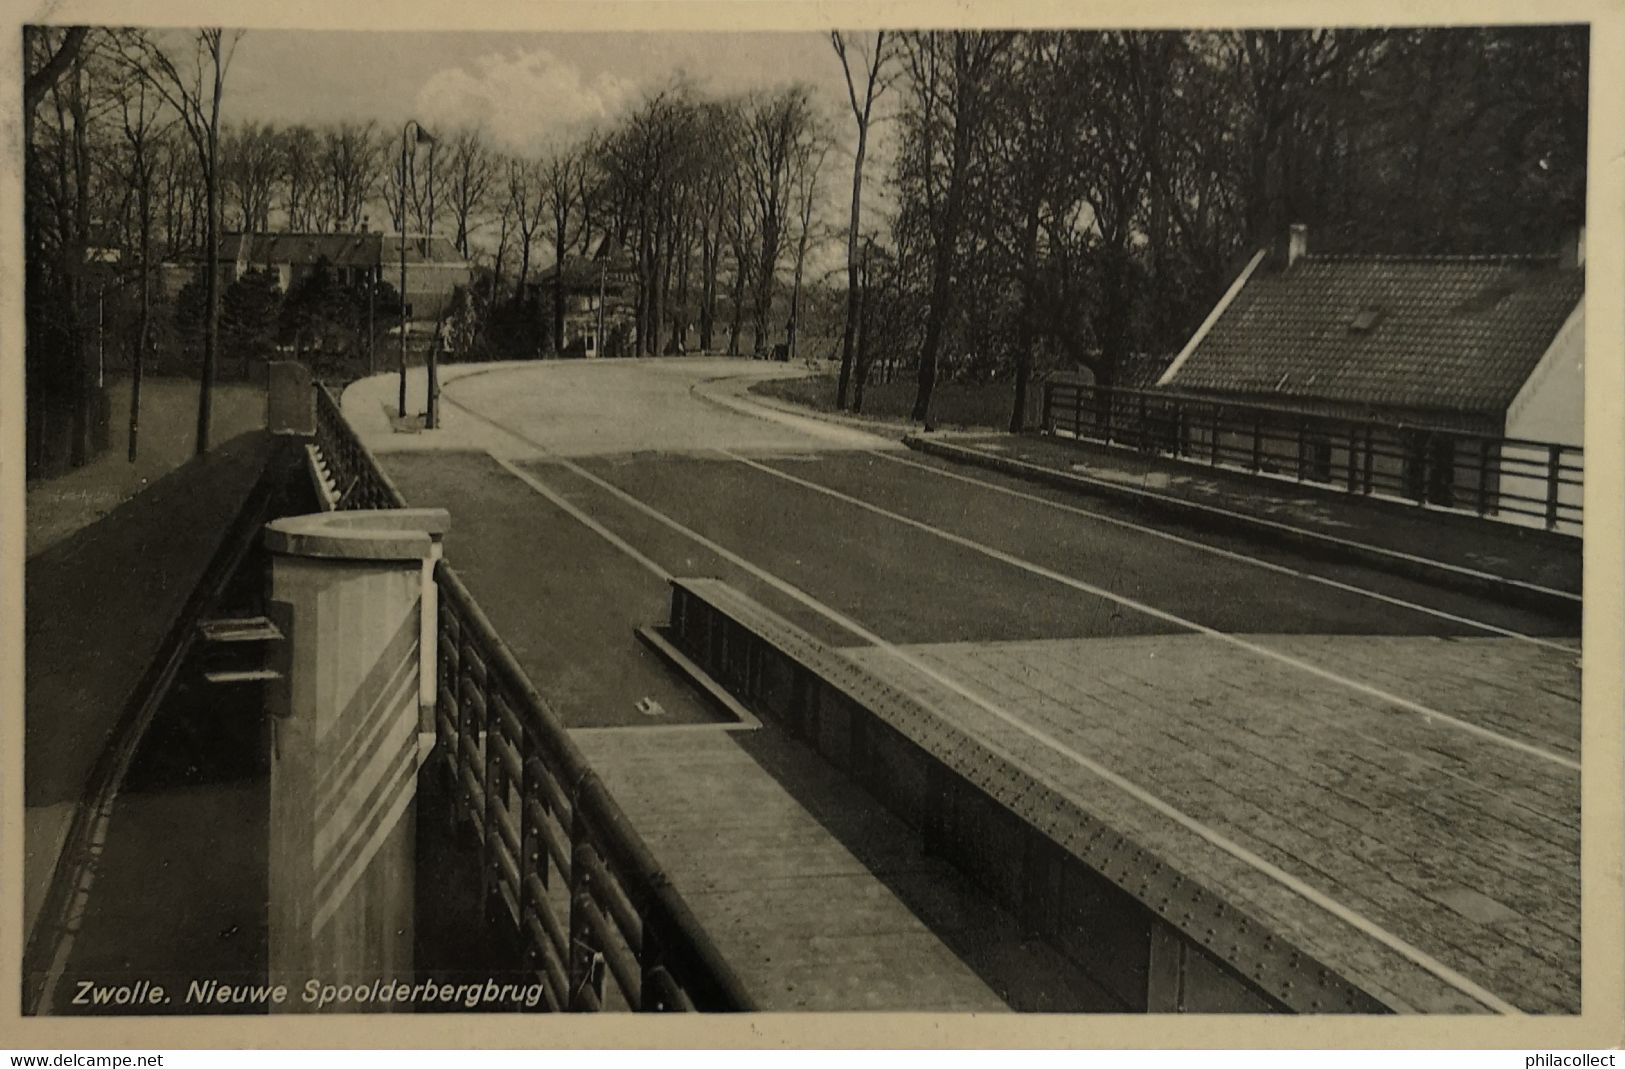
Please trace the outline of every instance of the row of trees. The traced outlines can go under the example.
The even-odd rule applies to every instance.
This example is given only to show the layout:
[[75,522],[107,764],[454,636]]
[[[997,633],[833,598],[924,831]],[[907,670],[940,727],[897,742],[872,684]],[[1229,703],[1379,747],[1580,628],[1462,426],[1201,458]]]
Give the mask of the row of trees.
[[[809,88],[797,84],[729,98],[709,97],[681,78],[656,90],[615,122],[533,154],[505,152],[476,127],[440,129],[402,153],[400,132],[361,120],[320,125],[222,121],[220,105],[237,36],[208,29],[191,36],[122,30],[37,28],[29,31],[30,68],[42,84],[28,111],[44,119],[29,131],[30,262],[45,274],[31,292],[30,355],[41,431],[59,397],[68,402],[72,463],[82,462],[91,447],[90,317],[102,324],[108,292],[141,307],[128,341],[134,370],[159,341],[196,339],[205,388],[200,398],[198,445],[207,448],[207,387],[218,359],[220,306],[219,235],[228,230],[353,231],[368,227],[444,234],[476,265],[478,281],[466,305],[480,320],[462,327],[474,344],[503,355],[529,355],[556,347],[563,334],[564,280],[539,303],[533,281],[543,265],[607,250],[614,265],[630,264],[639,350],[651,354],[694,347],[762,352],[779,344],[796,350],[808,253],[826,236],[818,208],[833,142],[829,124]],[[152,326],[159,263],[203,264],[204,297],[200,330],[171,335]]]
[[[888,179],[898,207],[882,232],[888,309],[917,365],[916,419],[928,419],[933,386],[941,373],[1010,378],[1016,383],[1012,427],[1019,428],[1034,366],[1084,368],[1099,382],[1112,383],[1132,353],[1171,353],[1189,336],[1247,254],[1280,238],[1290,222],[1307,223],[1317,248],[1385,252],[1549,252],[1584,212],[1588,39],[1584,27],[1207,32],[919,32],[878,40],[880,85],[895,92],[898,154]],[[858,261],[856,224],[848,255]]]
[[[446,234],[478,267],[465,334],[498,356],[543,352],[563,336],[565,273],[549,295],[532,285],[543,265],[610,250],[630,277],[640,351],[798,349],[810,286],[842,302],[837,404],[855,405],[877,359],[915,371],[915,418],[928,419],[934,385],[944,374],[1013,381],[1018,427],[1030,378],[1053,367],[1081,368],[1110,384],[1134,353],[1170,353],[1190,334],[1246,255],[1304,221],[1317,245],[1381,251],[1544,251],[1583,214],[1588,40],[1584,27],[1204,32],[954,31],[830,34],[831,58],[845,73],[846,100],[824,100],[803,84],[719,97],[680,79],[656,88],[615,120],[574,137],[535,155],[503,151],[476,128],[444,129],[403,155],[399,131],[362,120],[320,126],[222,122],[220,104],[236,37],[213,29],[188,34],[49,28],[27,33],[29,385],[70,399],[74,459],[88,450],[91,291],[140,292],[133,362],[150,349],[151,264],[166,258],[214,259],[222,229],[356,230],[375,217],[396,229]],[[207,444],[207,386],[218,352],[219,271],[204,270],[199,448]],[[819,244],[844,229],[845,278],[808,278]],[[825,210],[850,165],[850,210]]]
[[[162,254],[156,221],[169,196],[190,198],[198,239],[208,261],[197,433],[198,451],[208,448],[211,385],[218,355],[220,191],[218,160],[223,89],[239,35],[211,28],[180,36],[109,28],[28,27],[24,37],[26,67],[24,99],[26,296],[30,468],[35,471],[61,438],[65,463],[82,464],[94,448],[97,429],[96,351],[108,292],[138,291],[137,325],[128,333],[136,375],[131,417],[131,450],[136,449],[141,361],[151,338],[154,263]],[[165,182],[184,171],[196,180]]]

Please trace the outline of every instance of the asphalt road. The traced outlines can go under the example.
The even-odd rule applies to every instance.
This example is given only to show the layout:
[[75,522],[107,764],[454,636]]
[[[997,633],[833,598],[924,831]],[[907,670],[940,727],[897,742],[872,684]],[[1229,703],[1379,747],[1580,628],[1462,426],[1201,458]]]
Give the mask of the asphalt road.
[[739,362],[694,360],[604,365],[540,365],[474,373],[446,386],[448,436],[460,449],[385,453],[385,464],[412,504],[448,506],[455,517],[447,554],[568,722],[579,725],[641,722],[638,701],[651,697],[675,721],[710,715],[635,641],[633,628],[665,618],[666,576],[717,575],[836,646],[863,642],[831,617],[852,619],[887,642],[903,644],[1176,634],[1205,629],[1236,635],[1528,636],[1572,642],[1573,624],[1359,566],[1309,558],[1276,545],[1150,520],[1130,506],[1089,499],[929,459],[852,429],[750,408],[745,391],[752,376],[783,371]]
[[[1167,846],[1171,856],[1252,908],[1280,904],[1279,931],[1307,931],[1337,968],[1365,969],[1374,939],[1419,969],[1372,967],[1361,982],[1419,984],[1398,997],[1402,1006],[1570,1009],[1578,1002],[1578,636],[1576,623],[1241,536],[1224,536],[1140,514],[1133,505],[1059,491],[917,455],[882,437],[753,404],[747,390],[754,377],[783,371],[746,362],[684,361],[479,368],[448,385],[445,429],[433,435],[369,435],[409,502],[453,511],[446,552],[540,689],[572,727],[703,721],[716,715],[636,641],[633,628],[663,621],[671,576],[720,577],[984,739],[989,738],[1151,842],[1182,828],[1205,843]],[[365,382],[344,399],[353,420],[389,402]],[[1459,842],[1435,843],[1441,805]]]

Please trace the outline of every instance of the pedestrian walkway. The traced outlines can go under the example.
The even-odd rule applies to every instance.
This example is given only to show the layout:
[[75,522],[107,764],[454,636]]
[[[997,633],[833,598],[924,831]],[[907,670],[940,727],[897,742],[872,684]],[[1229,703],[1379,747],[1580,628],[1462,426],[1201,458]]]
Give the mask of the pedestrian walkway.
[[[907,646],[908,662],[876,647],[848,649],[846,656],[971,733],[1181,874],[1247,911],[1395,1009],[1426,1012],[1477,1011],[1503,1001],[1528,1012],[1578,1013],[1580,1005],[1579,775],[1561,760],[1579,752],[1578,672],[1504,638],[1254,636],[1261,645],[1297,659],[1336,655],[1341,664],[1362,666],[1365,679],[1435,704],[1432,717],[1363,702],[1338,687],[1295,679],[1288,666],[1190,634],[1124,638]],[[1528,686],[1495,694],[1493,667],[1509,657],[1521,664]],[[1173,810],[1157,810],[1135,792],[1157,797]],[[1551,758],[1531,757],[1516,744],[1535,746]],[[1287,880],[1297,880],[1313,893],[1289,892]],[[1095,769],[1064,755],[1063,748],[1085,756]]]
[[[110,439],[108,448],[86,465],[55,477],[31,481],[26,488],[26,554],[31,558],[86,527],[193,458],[199,383],[195,379],[148,377],[142,385],[142,415],[136,460],[129,459],[129,381],[120,379],[109,383]],[[262,385],[228,383],[216,385],[213,396],[212,440],[218,444],[265,426],[265,391]]]
[[1284,534],[1292,527],[1326,540],[1371,548],[1383,554],[1437,562],[1449,568],[1486,575],[1514,584],[1547,588],[1578,599],[1582,586],[1582,545],[1580,539],[1448,512],[1362,498],[1297,483],[1205,468],[1198,465],[1074,440],[1030,435],[967,433],[910,437],[909,444],[932,453],[1048,482],[1068,480],[1079,489],[1119,496],[1136,495],[1147,504],[1166,502],[1219,518],[1224,512]]
[[24,745],[25,927],[31,936],[77,810],[90,802],[93,774],[113,744],[127,734],[126,714],[139,688],[160,659],[187,604],[259,484],[274,442],[267,433],[244,434],[186,463],[95,522],[29,559],[26,570],[26,660]]
[[773,726],[745,730],[633,728],[577,731],[574,737],[720,951],[764,1011],[884,1010],[921,1012],[1098,1011],[1119,1008],[1075,967],[1035,937],[1023,936],[1020,925],[946,861],[926,854],[916,834],[812,752]]

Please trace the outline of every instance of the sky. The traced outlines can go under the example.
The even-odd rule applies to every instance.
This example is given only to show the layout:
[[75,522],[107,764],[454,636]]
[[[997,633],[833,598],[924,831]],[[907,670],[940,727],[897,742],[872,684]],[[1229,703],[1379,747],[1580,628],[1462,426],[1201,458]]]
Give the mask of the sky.
[[[685,76],[702,91],[723,95],[807,82],[836,141],[821,174],[821,215],[832,233],[809,253],[809,273],[822,274],[844,265],[844,234],[850,200],[851,164],[855,133],[842,67],[825,32],[561,32],[549,33],[322,31],[253,29],[242,35],[229,70],[222,114],[228,124],[250,120],[316,124],[345,120],[376,120],[387,129],[399,129],[410,117],[433,131],[480,125],[494,146],[512,153],[535,154],[575,139],[595,125],[608,125],[648,93]],[[884,131],[877,124],[872,131],[866,182],[870,226],[883,208]],[[474,240],[486,244],[481,230]]]
[[493,139],[511,151],[535,151],[579,133],[588,124],[611,118],[681,72],[715,93],[729,93],[799,81],[811,84],[842,132],[851,124],[840,65],[824,33],[606,33],[362,32],[251,30],[242,37],[231,68],[224,107],[228,118],[312,123],[344,119],[375,119],[395,127],[414,117],[432,129],[482,123]]

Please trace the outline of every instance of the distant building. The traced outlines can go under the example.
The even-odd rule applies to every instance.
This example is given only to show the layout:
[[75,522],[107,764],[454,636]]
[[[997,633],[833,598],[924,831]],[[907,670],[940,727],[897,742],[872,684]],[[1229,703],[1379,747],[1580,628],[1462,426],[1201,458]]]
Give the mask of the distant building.
[[1313,255],[1305,228],[1295,226],[1284,256],[1256,255],[1156,384],[1159,388],[1309,410],[1345,418],[1445,428],[1485,435],[1581,444],[1583,438],[1584,232],[1570,236],[1561,255],[1544,257]]
[[[1413,496],[1446,505],[1458,500],[1454,488],[1485,480],[1485,455],[1512,464],[1499,475],[1499,490],[1540,501],[1551,488],[1538,473],[1545,470],[1548,446],[1498,446],[1485,439],[1515,439],[1580,448],[1584,433],[1584,230],[1567,235],[1557,256],[1470,256],[1314,255],[1306,228],[1296,225],[1282,249],[1257,253],[1155,384],[1159,392],[1280,408],[1283,427],[1300,421],[1300,414],[1379,425],[1390,446],[1377,462]],[[1330,423],[1318,420],[1303,440],[1310,477],[1328,478],[1349,462],[1349,454]],[[1579,486],[1562,486],[1563,503],[1579,505]],[[1225,434],[1214,450],[1246,447]]]
[[566,256],[561,264],[553,264],[525,284],[529,295],[545,328],[550,331],[553,322],[556,287],[562,275],[565,304],[563,331],[557,350],[562,356],[589,357],[628,357],[636,355],[636,272],[631,257],[614,244],[601,243],[591,257]]
[[[221,257],[226,266],[224,276],[228,283],[253,270],[272,271],[284,292],[312,272],[324,258],[340,284],[358,286],[374,276],[399,289],[402,236],[372,232],[348,233],[228,233],[221,242]],[[447,238],[406,235],[404,239],[406,278],[404,297],[418,321],[435,318],[446,309],[456,287],[468,285],[471,267]]]

